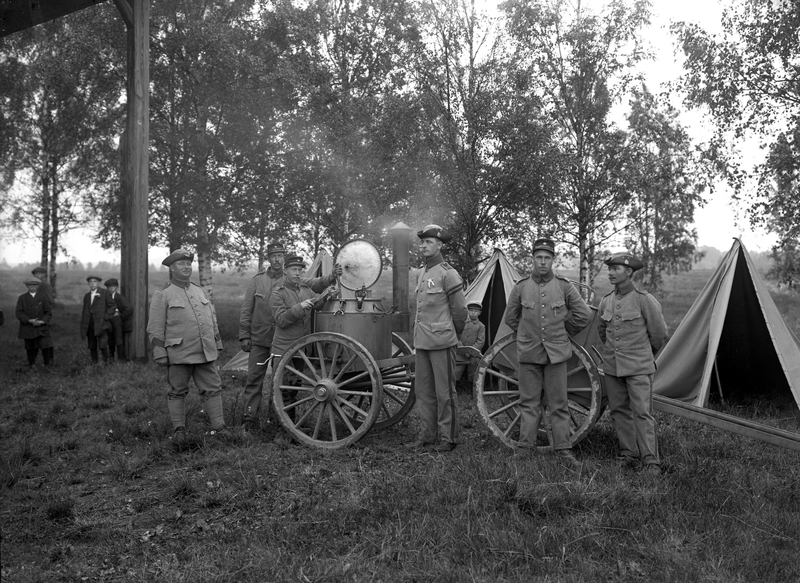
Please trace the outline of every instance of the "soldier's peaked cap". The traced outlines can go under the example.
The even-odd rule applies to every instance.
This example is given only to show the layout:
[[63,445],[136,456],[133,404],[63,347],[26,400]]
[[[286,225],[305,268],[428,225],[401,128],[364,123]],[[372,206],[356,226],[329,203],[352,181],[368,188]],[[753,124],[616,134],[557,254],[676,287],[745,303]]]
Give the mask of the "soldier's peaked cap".
[[181,248],[175,251],[162,261],[162,265],[169,266],[180,260],[184,260],[193,261],[194,257],[193,253]]
[[288,268],[294,266],[298,266],[303,268],[307,267],[302,257],[295,255],[287,257],[284,263],[284,268]]
[[540,250],[544,250],[549,252],[555,256],[555,243],[552,239],[546,238],[541,238],[534,241],[533,253]]
[[275,253],[279,253],[286,254],[287,250],[282,242],[276,241],[272,241],[274,242],[269,243],[267,247],[267,255]]
[[25,286],[31,285],[35,285],[37,286],[41,284],[40,280],[36,278],[28,278],[23,282]]
[[642,261],[628,252],[620,252],[614,254],[608,259],[603,262],[608,266],[615,265],[621,265],[630,268],[634,271],[641,270],[644,266]]
[[425,226],[422,230],[418,231],[417,235],[419,239],[432,238],[436,238],[445,243],[449,242],[452,238],[452,236],[440,226],[435,224],[430,224]]

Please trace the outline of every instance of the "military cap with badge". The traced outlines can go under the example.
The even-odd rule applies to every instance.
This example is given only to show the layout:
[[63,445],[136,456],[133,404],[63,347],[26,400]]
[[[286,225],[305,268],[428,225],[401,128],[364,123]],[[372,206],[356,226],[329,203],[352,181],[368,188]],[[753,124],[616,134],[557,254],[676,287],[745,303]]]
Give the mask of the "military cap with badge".
[[418,231],[417,235],[419,239],[432,238],[436,238],[445,243],[449,242],[453,238],[448,232],[438,225],[434,224],[430,224],[425,226],[422,230]]
[[626,251],[624,252],[619,252],[614,254],[608,259],[604,261],[604,264],[608,266],[615,265],[620,265],[631,269],[635,272],[643,268],[644,266],[643,262],[633,255]]
[[178,261],[183,260],[193,261],[194,257],[194,254],[186,250],[181,248],[173,252],[166,258],[162,261],[162,265],[166,266],[170,266]]

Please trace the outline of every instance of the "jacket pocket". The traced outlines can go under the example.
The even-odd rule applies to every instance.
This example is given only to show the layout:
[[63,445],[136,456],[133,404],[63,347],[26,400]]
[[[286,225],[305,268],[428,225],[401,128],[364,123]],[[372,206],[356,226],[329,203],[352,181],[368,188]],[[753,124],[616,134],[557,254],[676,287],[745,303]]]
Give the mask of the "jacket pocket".
[[168,338],[170,339],[165,339],[164,344],[164,348],[169,347],[176,346],[181,344],[183,339],[181,338]]
[[179,299],[170,299],[168,303],[168,308],[185,308],[185,302]]
[[622,312],[621,317],[622,321],[630,321],[635,320],[641,317],[641,311],[637,309],[630,309]]
[[600,316],[601,319],[607,322],[610,322],[613,318],[613,313],[609,311],[605,311],[607,312],[603,312]]
[[436,333],[442,333],[451,331],[453,328],[451,324],[447,322],[431,322],[430,325],[431,330]]

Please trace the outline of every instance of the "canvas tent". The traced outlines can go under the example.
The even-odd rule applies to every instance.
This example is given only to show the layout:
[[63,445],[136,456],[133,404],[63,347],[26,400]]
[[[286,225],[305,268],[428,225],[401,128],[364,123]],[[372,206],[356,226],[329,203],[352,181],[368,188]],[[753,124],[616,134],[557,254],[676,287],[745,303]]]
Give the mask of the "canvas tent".
[[474,281],[470,284],[465,293],[467,302],[476,301],[481,303],[483,307],[479,320],[486,326],[486,343],[484,350],[490,346],[495,340],[504,336],[512,331],[502,322],[507,302],[515,283],[523,278],[522,277],[499,248],[494,248],[493,253]]
[[333,260],[332,258],[325,249],[321,249],[308,268],[305,273],[305,277],[312,278],[321,277],[330,274],[333,270]]
[[710,394],[720,392],[726,398],[789,396],[800,406],[800,342],[783,320],[744,246],[739,239],[735,241],[657,359],[658,370],[654,379],[654,393],[702,407],[707,405]]
[[[305,272],[305,277],[312,278],[319,277],[330,274],[333,270],[333,260],[329,254],[322,248]],[[249,354],[240,350],[232,359],[222,367],[222,370],[248,371],[248,358]]]

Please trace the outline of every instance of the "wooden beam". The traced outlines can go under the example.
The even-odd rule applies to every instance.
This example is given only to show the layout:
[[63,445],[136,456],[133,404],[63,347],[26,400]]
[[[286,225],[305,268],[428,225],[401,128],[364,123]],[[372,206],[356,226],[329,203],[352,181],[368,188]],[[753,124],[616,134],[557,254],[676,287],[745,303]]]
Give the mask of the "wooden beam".
[[709,425],[744,436],[760,440],[775,445],[796,451],[800,451],[800,434],[794,433],[726,414],[692,405],[659,395],[653,395],[653,405],[656,410],[675,415],[694,421]]
[[105,2],[107,0],[6,0],[0,3],[0,38],[55,19],[80,10]]
[[133,28],[133,10],[128,0],[113,0],[123,21],[128,29]]
[[127,33],[128,67],[127,110],[127,122],[124,139],[122,167],[123,181],[123,220],[121,236],[121,280],[122,293],[128,297],[134,309],[132,320],[132,357],[137,360],[145,360],[148,354],[146,332],[148,305],[148,245],[149,133],[149,22],[150,0],[132,0],[132,24]]

